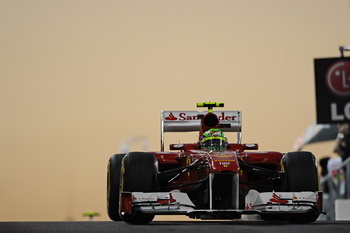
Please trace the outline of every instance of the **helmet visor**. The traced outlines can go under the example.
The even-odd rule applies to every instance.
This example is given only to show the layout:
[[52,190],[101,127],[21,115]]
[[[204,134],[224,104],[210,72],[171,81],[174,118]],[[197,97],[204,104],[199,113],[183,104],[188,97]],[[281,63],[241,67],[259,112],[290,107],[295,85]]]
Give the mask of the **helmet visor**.
[[203,140],[201,143],[201,147],[205,149],[209,149],[211,150],[218,151],[226,149],[228,145],[227,139],[223,137],[215,137],[211,138],[206,138],[204,142]]

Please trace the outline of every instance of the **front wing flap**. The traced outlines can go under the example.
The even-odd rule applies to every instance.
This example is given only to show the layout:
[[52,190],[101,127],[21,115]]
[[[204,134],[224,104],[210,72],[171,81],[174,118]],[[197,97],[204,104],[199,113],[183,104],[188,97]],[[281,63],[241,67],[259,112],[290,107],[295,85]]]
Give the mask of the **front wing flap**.
[[147,214],[170,215],[185,215],[189,211],[194,210],[195,206],[190,199],[187,194],[176,190],[169,192],[146,193],[140,192],[122,192],[121,197],[121,201],[120,212],[125,213],[132,214],[136,212],[139,212]]
[[310,210],[317,206],[318,208],[322,206],[320,198],[321,194],[317,192],[268,192],[260,193],[255,190],[250,190],[246,196],[245,201],[246,210],[254,210],[267,212],[282,211],[290,211],[294,212],[301,211],[301,212]]

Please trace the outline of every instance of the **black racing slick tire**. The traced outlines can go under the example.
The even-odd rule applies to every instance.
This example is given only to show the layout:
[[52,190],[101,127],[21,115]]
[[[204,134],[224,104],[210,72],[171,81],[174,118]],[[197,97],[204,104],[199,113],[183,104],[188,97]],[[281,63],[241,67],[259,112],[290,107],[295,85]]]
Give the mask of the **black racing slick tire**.
[[[317,164],[315,156],[309,152],[304,152],[292,152],[288,153],[282,158],[282,162],[286,177],[285,183],[287,192],[299,192],[306,191],[317,192],[319,189],[319,181],[317,169]],[[302,214],[295,214],[287,216],[287,220],[291,222],[302,223],[306,223],[316,221],[320,213],[316,208],[308,213]]]
[[319,190],[318,179],[317,164],[315,156],[309,152],[290,152],[285,155],[282,159],[283,167],[285,172],[286,178],[286,191],[291,192],[295,192],[310,191],[315,192]]
[[125,155],[126,154],[114,154],[109,160],[107,170],[107,209],[109,218],[114,221],[120,221],[122,220],[119,214],[119,204],[120,192],[119,194],[120,188],[120,184],[121,164],[122,160]]
[[[141,152],[129,152],[124,158],[122,162],[122,180],[121,191],[126,192],[155,192],[157,189],[157,182],[158,162],[156,158],[153,154],[149,153]],[[146,224],[152,221],[155,215],[149,214],[145,214],[136,212],[132,214],[120,213],[120,215],[122,220],[131,224]]]

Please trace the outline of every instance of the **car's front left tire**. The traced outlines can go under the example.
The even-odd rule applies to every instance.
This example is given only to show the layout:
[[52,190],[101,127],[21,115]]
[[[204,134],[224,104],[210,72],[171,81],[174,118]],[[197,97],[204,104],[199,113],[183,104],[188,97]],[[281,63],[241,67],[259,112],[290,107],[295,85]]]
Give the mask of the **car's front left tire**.
[[[300,151],[296,152],[290,152],[285,155],[282,160],[283,165],[286,177],[285,183],[286,191],[289,192],[303,192],[308,191],[315,192],[319,191],[319,181],[317,169],[317,164],[315,156],[311,152]],[[308,213],[302,214],[292,214],[286,217],[289,222],[304,223],[312,222],[316,221],[320,214],[318,209],[316,209],[321,207],[317,207]]]

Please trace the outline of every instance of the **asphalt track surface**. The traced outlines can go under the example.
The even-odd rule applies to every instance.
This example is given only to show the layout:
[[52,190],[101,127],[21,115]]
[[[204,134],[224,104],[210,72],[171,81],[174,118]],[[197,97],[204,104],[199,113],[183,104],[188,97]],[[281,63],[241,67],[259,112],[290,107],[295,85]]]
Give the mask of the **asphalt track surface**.
[[0,233],[15,232],[19,232],[23,233],[32,232],[38,233],[45,232],[94,232],[101,233],[106,232],[131,233],[146,233],[150,232],[155,233],[174,232],[193,233],[191,232],[199,233],[212,232],[224,233],[228,232],[233,233],[258,233],[262,232],[267,233],[330,233],[334,232],[339,233],[350,233],[350,221],[319,221],[309,224],[290,224],[286,222],[282,222],[278,223],[274,222],[250,221],[154,221],[147,225],[132,225],[122,222],[116,222],[108,221],[104,222],[100,221],[91,222],[85,221],[87,222],[0,222]]

